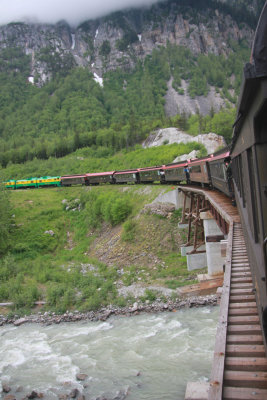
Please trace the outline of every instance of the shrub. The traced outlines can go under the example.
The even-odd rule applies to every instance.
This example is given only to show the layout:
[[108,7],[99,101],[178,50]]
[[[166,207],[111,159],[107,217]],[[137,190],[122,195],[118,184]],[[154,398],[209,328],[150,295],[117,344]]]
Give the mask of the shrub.
[[124,221],[131,212],[132,210],[132,206],[133,205],[129,204],[129,199],[119,198],[111,205],[111,221],[112,225],[116,225]]
[[121,235],[122,240],[131,242],[132,241],[134,240],[136,231],[136,223],[134,220],[130,219],[131,220],[127,220],[123,225],[123,229],[122,236]]

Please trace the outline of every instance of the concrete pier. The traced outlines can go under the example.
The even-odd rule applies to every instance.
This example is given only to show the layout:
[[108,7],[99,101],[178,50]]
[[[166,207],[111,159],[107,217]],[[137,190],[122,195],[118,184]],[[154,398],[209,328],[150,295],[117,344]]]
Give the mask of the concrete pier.
[[207,254],[208,253],[204,252],[203,253],[189,254],[186,255],[187,259],[187,267],[188,271],[196,270],[197,269],[201,269],[207,267]]
[[206,249],[207,258],[208,274],[209,276],[213,277],[217,275],[223,274],[223,266],[225,262],[225,258],[222,256],[221,247],[222,247],[220,242],[225,239],[225,238],[222,232],[219,228],[216,222],[210,212],[204,212],[200,213],[200,217],[203,221],[204,226]]
[[152,203],[171,203],[175,205],[175,209],[178,209],[182,207],[182,206],[178,205],[180,204],[179,202],[178,189],[175,189],[173,190],[158,196]]

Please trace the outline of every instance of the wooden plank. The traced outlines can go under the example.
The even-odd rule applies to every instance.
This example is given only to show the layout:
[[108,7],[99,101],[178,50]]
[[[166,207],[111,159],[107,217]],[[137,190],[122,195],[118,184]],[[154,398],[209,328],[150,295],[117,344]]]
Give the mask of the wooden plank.
[[211,374],[210,381],[210,387],[208,395],[208,400],[222,400],[223,381],[224,371],[225,356],[226,346],[227,326],[228,312],[230,293],[231,269],[231,263],[233,240],[233,233],[234,225],[232,221],[230,221],[227,249],[227,254],[225,266],[225,271],[224,282],[220,305],[220,310],[219,321],[217,327],[217,331],[216,335],[214,355]]
[[253,289],[253,287],[251,283],[252,282],[233,282],[235,283],[231,283],[231,290],[234,289]]
[[239,302],[234,303],[230,303],[229,305],[229,309],[238,308],[257,308],[256,302],[254,301],[255,302],[251,301],[253,302],[249,302],[245,303],[247,302],[237,303]]
[[267,359],[264,357],[226,357],[225,366],[226,370],[243,371],[267,371]]
[[262,345],[263,343],[263,339],[262,335],[236,335],[232,334],[227,336],[227,343],[230,344],[234,344],[239,345],[243,344],[256,345]]
[[251,295],[253,293],[252,289],[232,289],[231,292],[231,296],[249,295]]
[[232,269],[232,279],[245,278],[250,279],[251,281],[252,277],[250,269],[243,269],[245,268],[240,269],[240,267],[237,267]]
[[249,267],[249,263],[243,263],[237,262],[233,262],[232,265],[234,267]]
[[233,278],[231,279],[231,283],[232,285],[239,284],[249,283],[250,285],[252,282],[252,277],[236,277],[238,278]]
[[[258,311],[256,307],[249,307],[247,308],[229,308],[229,312],[228,313],[229,317],[232,316],[250,316],[257,315],[258,318]],[[258,319],[259,321],[259,318]]]
[[267,390],[265,389],[243,388],[229,387],[225,387],[223,391],[223,399],[226,400],[266,400],[267,398]]
[[258,323],[258,325],[229,325],[228,328],[228,334],[237,335],[260,335],[262,332],[261,327]]
[[257,315],[251,315],[249,316],[245,315],[239,316],[233,315],[228,317],[228,323],[237,325],[240,324],[246,325],[247,324],[258,324],[259,326],[259,316]]
[[249,295],[241,296],[243,295],[237,296],[230,296],[230,302],[236,302],[240,303],[243,302],[247,302],[252,301],[250,302],[255,302],[255,295],[253,294],[254,295]]
[[267,389],[267,373],[265,372],[260,372],[238,371],[230,371],[226,370],[224,376],[225,387],[226,386],[242,387],[251,388],[258,388]]
[[265,349],[264,345],[227,345],[226,350],[226,354],[227,356],[244,357],[265,357]]

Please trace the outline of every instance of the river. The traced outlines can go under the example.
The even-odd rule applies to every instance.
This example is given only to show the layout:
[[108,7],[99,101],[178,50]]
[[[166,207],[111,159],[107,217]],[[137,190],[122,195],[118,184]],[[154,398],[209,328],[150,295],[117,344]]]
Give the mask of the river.
[[[1,383],[11,386],[13,395],[18,387],[20,391],[15,396],[18,400],[33,390],[44,393],[44,399],[57,399],[59,394],[68,394],[74,387],[88,399],[93,400],[103,395],[108,399],[113,399],[119,391],[127,393],[126,400],[183,400],[187,382],[209,379],[214,346],[219,307],[204,307],[156,314],[143,314],[131,317],[113,317],[104,322],[82,322],[45,326],[37,324],[26,324],[19,327],[7,325],[0,328],[0,365]],[[80,372],[88,375],[84,381],[78,381],[76,377]]]

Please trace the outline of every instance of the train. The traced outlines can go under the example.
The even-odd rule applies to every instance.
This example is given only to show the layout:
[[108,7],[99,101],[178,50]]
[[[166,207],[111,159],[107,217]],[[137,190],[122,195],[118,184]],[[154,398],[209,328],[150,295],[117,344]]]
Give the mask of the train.
[[66,187],[76,185],[81,185],[118,184],[147,184],[151,183],[170,184],[178,184],[182,183],[189,184],[197,184],[218,189],[228,196],[232,196],[231,185],[227,171],[228,166],[227,161],[229,158],[229,148],[224,148],[216,153],[200,158],[183,161],[164,165],[124,170],[99,172],[59,176],[46,176],[38,178],[31,178],[19,180],[11,179],[3,183],[7,189],[35,188],[39,188],[51,186],[61,187]]
[[255,34],[250,63],[246,64],[244,68],[244,75],[237,110],[237,116],[234,126],[232,142],[230,152],[233,176],[232,182],[234,189],[235,198],[242,224],[247,250],[261,325],[264,333],[265,346],[267,350],[267,163],[266,159],[267,151],[267,1],[262,11]]
[[97,172],[74,175],[34,178],[19,180],[9,180],[3,184],[9,189],[32,188],[38,188],[50,186],[59,186],[112,184],[145,184],[158,182],[162,184],[183,184],[199,185],[217,189],[232,199],[238,208],[244,233],[249,261],[251,269],[260,320],[264,335],[266,349],[267,339],[267,163],[266,159],[267,151],[267,3],[266,1],[259,20],[254,40],[250,62],[244,68],[244,76],[237,109],[237,116],[233,129],[233,136],[231,146],[209,156],[164,165],[118,171]]

